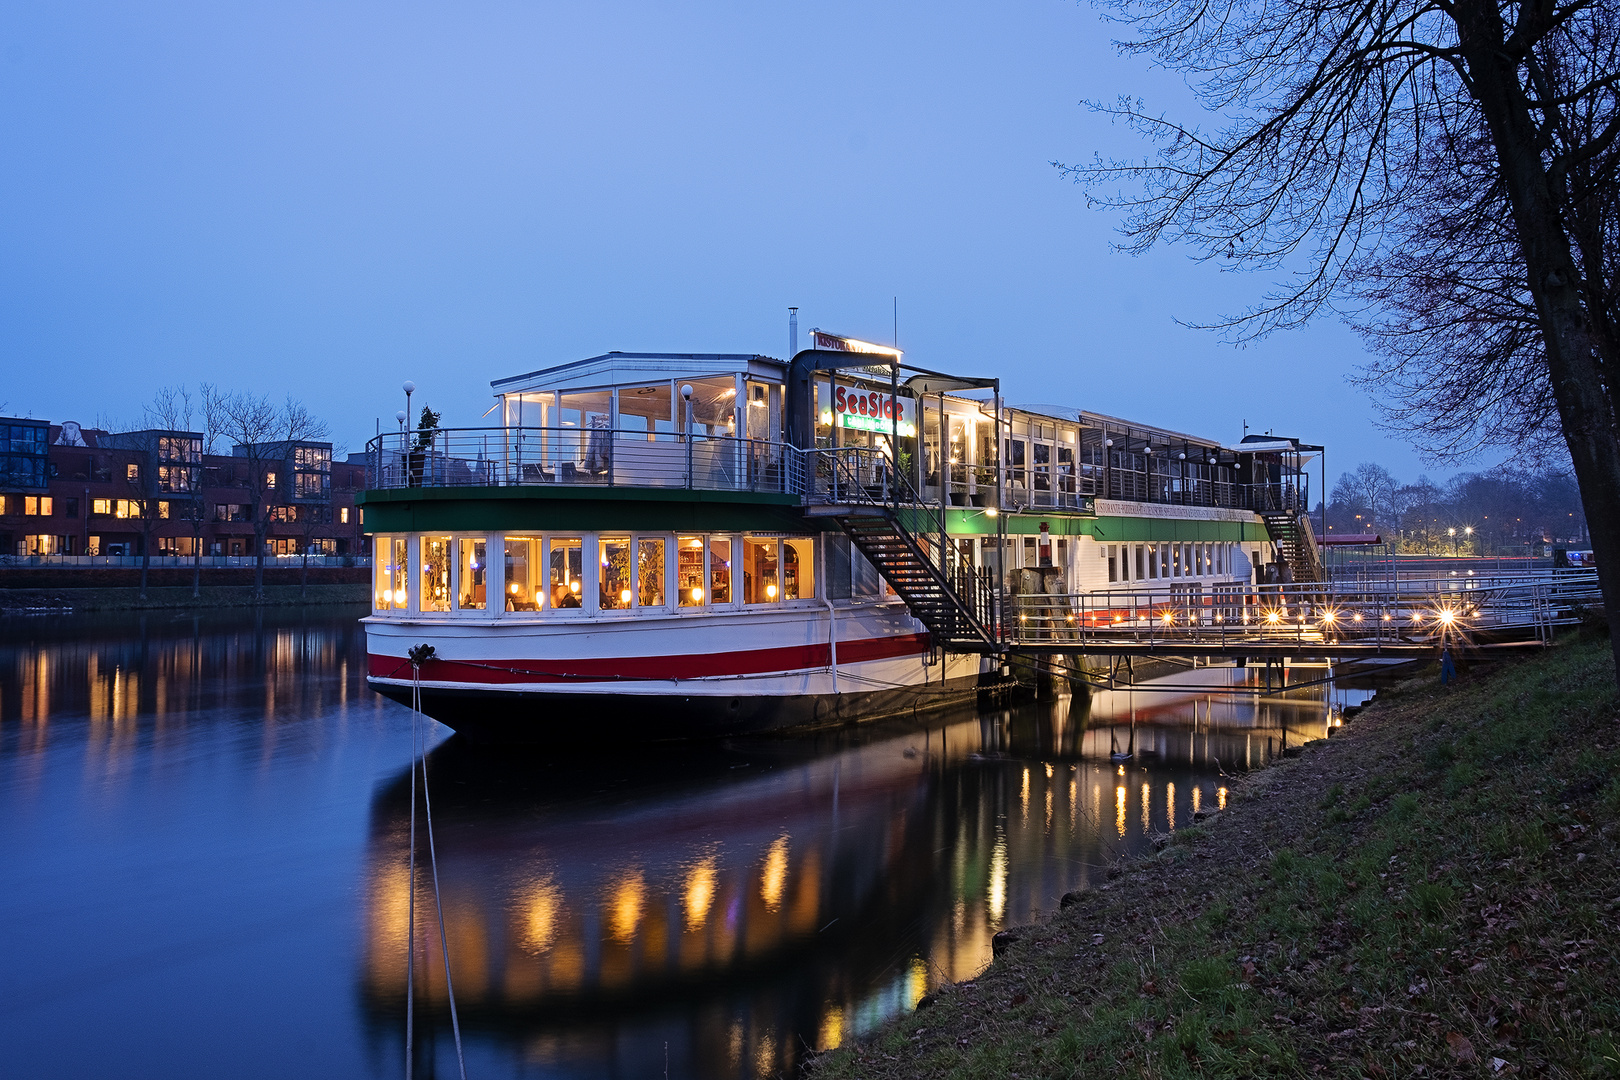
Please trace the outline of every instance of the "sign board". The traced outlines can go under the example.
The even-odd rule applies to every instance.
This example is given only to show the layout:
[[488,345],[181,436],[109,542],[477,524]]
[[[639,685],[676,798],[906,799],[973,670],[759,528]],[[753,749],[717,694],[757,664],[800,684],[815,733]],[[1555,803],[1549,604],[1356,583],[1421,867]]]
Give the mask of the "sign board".
[[821,405],[820,423],[849,429],[885,433],[895,430],[896,421],[900,437],[916,437],[916,400],[902,395],[897,401],[887,390],[872,390],[841,378],[830,382],[818,379],[818,395]]
[[821,350],[873,354],[885,356],[899,357],[901,353],[896,349],[826,332],[814,328],[811,332],[814,349]]

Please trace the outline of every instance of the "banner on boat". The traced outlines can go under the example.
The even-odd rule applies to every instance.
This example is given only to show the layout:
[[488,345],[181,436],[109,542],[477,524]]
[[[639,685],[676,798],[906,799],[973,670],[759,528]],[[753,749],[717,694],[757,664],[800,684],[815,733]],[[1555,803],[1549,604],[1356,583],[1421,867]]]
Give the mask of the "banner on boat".
[[916,401],[904,395],[897,399],[886,390],[875,390],[850,380],[819,381],[818,396],[821,406],[821,424],[888,434],[897,427],[900,437],[914,437],[916,433]]

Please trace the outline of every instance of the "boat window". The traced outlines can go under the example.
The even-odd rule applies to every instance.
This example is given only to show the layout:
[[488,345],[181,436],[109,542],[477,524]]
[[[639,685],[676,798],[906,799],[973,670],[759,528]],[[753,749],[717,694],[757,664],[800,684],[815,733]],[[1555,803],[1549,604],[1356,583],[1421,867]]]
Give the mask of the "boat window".
[[618,389],[619,430],[630,435],[643,431],[652,435],[658,433],[669,433],[675,430],[671,383],[665,382],[655,385]]
[[594,475],[608,472],[608,434],[611,429],[611,391],[603,390],[583,393],[562,394],[558,420],[559,430],[548,433],[545,458],[547,464],[561,471],[563,482],[567,482],[567,474],[581,472]]
[[1032,448],[1033,452],[1034,490],[1043,492],[1051,490],[1051,445],[1043,442],[1035,442]]
[[633,600],[630,559],[631,545],[628,538],[604,538],[599,541],[598,571],[599,575],[599,610],[618,610],[631,608]]
[[[734,377],[724,377],[683,380],[681,386],[689,385],[694,389],[689,406],[695,433],[699,435],[724,436],[735,434],[736,383]],[[680,417],[678,428],[684,432],[687,405],[683,398],[676,408]]]
[[407,564],[408,542],[406,538],[379,536],[373,545],[377,563],[375,607],[380,611],[403,609],[407,604]]
[[1111,583],[1119,581],[1116,546],[1114,545],[1107,545],[1105,551],[1108,569],[1108,581]]
[[679,607],[697,607],[703,605],[706,593],[704,581],[704,543],[702,538],[694,536],[680,536],[676,541],[678,547],[677,564],[677,585],[679,593]]
[[708,542],[709,603],[714,604],[730,604],[732,600],[732,540],[728,538],[715,538],[711,537]]
[[583,579],[582,539],[576,538],[551,538],[548,543],[548,586],[551,609],[578,609],[582,607]]
[[781,599],[779,576],[780,570],[777,539],[749,538],[744,539],[744,603],[751,604],[774,603]]
[[746,419],[746,437],[753,440],[780,441],[780,387],[776,385],[750,381],[747,385],[748,401]]
[[663,607],[665,602],[665,541],[661,538],[642,538],[637,543],[637,604],[641,607]]
[[1159,556],[1158,545],[1148,545],[1147,550],[1147,578],[1154,579],[1160,577],[1159,566],[1160,561]]
[[543,601],[543,591],[537,578],[539,569],[538,538],[506,537],[504,543],[506,595],[505,605],[507,612],[538,612]]
[[1009,484],[1021,486],[1025,483],[1026,445],[1025,441],[1020,439],[1007,439],[1008,479]]
[[783,595],[785,600],[811,599],[815,598],[815,538],[806,538],[783,540]]
[[451,606],[451,539],[446,536],[439,537],[425,536],[421,538],[421,587],[418,611],[439,612],[449,611]]
[[458,539],[459,589],[458,610],[486,610],[486,581],[487,567],[486,552],[487,542],[484,537]]

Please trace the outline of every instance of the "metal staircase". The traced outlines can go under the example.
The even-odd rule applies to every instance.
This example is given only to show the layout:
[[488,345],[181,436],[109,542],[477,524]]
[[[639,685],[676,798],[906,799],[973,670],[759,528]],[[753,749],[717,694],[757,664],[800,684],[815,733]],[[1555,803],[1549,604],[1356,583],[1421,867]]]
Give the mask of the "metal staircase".
[[880,454],[842,452],[816,452],[819,462],[809,471],[819,500],[815,516],[832,516],[864,557],[871,563],[930,632],[936,645],[960,652],[998,653],[1004,651],[998,637],[998,594],[990,571],[977,571],[948,540],[942,510],[922,504],[903,477],[897,477]]
[[1261,516],[1278,550],[1291,572],[1295,584],[1322,583],[1326,577],[1311,522],[1307,515],[1289,510],[1261,511]]

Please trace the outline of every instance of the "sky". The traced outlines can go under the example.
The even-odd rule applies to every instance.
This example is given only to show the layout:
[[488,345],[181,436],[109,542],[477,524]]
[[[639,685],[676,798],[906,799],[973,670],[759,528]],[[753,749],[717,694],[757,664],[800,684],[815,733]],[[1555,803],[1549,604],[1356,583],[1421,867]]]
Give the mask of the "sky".
[[896,331],[910,363],[1001,378],[1009,402],[1075,406],[1226,441],[1267,429],[1327,445],[1329,480],[1361,461],[1380,461],[1400,478],[1450,475],[1378,427],[1368,394],[1345,381],[1366,358],[1354,333],[1331,319],[1239,349],[1183,324],[1242,309],[1266,291],[1267,278],[1222,273],[1177,247],[1134,256],[1119,252],[1118,217],[1095,209],[1053,164],[1147,150],[1083,103],[1132,94],[1193,119],[1189,95],[1177,77],[1118,55],[1096,10],[1074,0],[1003,0],[997,3],[525,3],[199,2],[85,3],[7,4],[0,34],[0,412],[92,424],[99,416],[135,422],[158,386],[200,383],[300,399],[329,424],[334,440],[355,452],[402,407],[404,380],[452,426],[478,426],[495,379],[612,350],[786,354],[788,306],[799,306],[801,331],[813,326],[887,343]]

